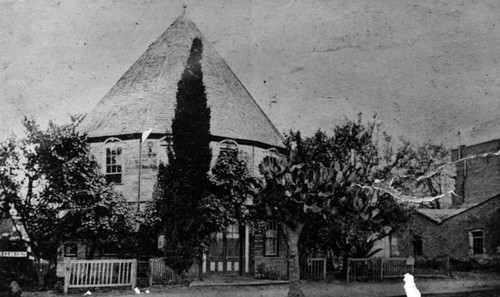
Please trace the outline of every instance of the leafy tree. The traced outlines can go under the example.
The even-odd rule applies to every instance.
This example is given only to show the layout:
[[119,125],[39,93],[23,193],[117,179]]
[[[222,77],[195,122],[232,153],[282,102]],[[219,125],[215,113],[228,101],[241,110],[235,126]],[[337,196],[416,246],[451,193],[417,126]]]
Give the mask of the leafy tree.
[[[260,167],[265,180],[254,201],[260,212],[259,217],[267,218],[275,217],[281,223],[286,234],[291,257],[290,261],[295,261],[297,244],[300,237],[302,251],[318,249],[332,251],[345,257],[369,257],[378,251],[373,249],[375,242],[404,223],[408,217],[407,201],[420,202],[428,199],[416,198],[417,194],[437,194],[435,184],[426,180],[435,176],[443,167],[444,148],[427,144],[416,148],[406,141],[394,151],[391,137],[384,133],[382,139],[378,138],[379,126],[374,121],[363,124],[360,116],[357,121],[349,121],[343,125],[335,127],[331,137],[319,130],[313,137],[303,139],[299,132],[291,132],[286,138],[285,145],[291,154],[279,163],[263,162]],[[298,265],[290,262],[290,296],[303,295],[297,287],[298,273]],[[405,190],[410,194],[405,196],[397,194]],[[398,180],[392,185],[388,180]],[[420,182],[416,187],[414,181]]]
[[349,121],[342,125],[334,128],[331,136],[327,136],[323,131],[317,131],[313,137],[308,138],[303,141],[305,162],[320,163],[327,167],[331,164],[339,164],[340,168],[349,165],[356,166],[357,184],[353,185],[346,184],[335,194],[338,198],[335,205],[338,209],[338,213],[334,216],[325,216],[321,218],[316,218],[307,224],[301,243],[301,250],[305,251],[316,250],[330,251],[339,256],[368,256],[376,252],[371,249],[376,241],[405,222],[407,218],[407,213],[389,194],[361,187],[365,185],[371,185],[379,179],[386,179],[391,177],[395,169],[399,168],[406,163],[406,155],[400,150],[394,152],[388,149],[391,140],[387,135],[382,139],[376,138],[379,127],[375,122],[362,123],[360,116],[357,121]]
[[41,130],[34,120],[25,119],[23,123],[26,130],[26,137],[19,139],[11,139],[0,146],[0,189],[2,211],[11,219],[21,235],[25,238],[35,257],[55,261],[58,247],[69,241],[78,241],[87,245],[90,252],[87,256],[91,258],[98,247],[111,241],[128,242],[122,238],[132,231],[132,219],[129,215],[128,209],[122,202],[122,197],[116,193],[112,187],[106,183],[97,163],[89,151],[86,135],[80,135],[75,129],[78,120],[74,118],[72,124],[59,126],[51,122],[46,130]]
[[315,250],[328,251],[338,256],[358,258],[367,258],[376,254],[381,249],[374,249],[376,242],[384,236],[397,229],[407,221],[409,214],[408,210],[396,202],[393,198],[386,194],[375,198],[369,192],[355,197],[348,197],[352,203],[346,203],[340,206],[337,215],[318,219],[307,224],[303,238],[301,238],[301,249],[304,251]]
[[[402,207],[401,202],[412,202],[404,199],[410,196],[419,204],[426,200],[415,197],[441,197],[437,199],[428,199],[432,207],[443,207],[451,204],[451,193],[454,189],[455,168],[449,162],[449,153],[443,146],[430,143],[415,145],[403,138],[395,150],[392,138],[383,132],[382,137],[378,137],[379,127],[374,121],[363,125],[359,116],[358,121],[350,121],[334,129],[331,138],[320,130],[306,142],[307,159],[327,164],[332,161],[343,163],[350,161],[354,158],[363,164],[359,182],[359,186],[382,185],[395,191],[373,191],[376,187],[369,191],[362,191],[362,195],[353,197],[345,196],[350,203],[343,203],[340,207],[339,215],[334,218],[327,218],[331,222],[321,222],[317,220],[309,225],[311,230],[307,230],[302,249],[319,248],[333,250],[336,254],[353,256],[354,250],[358,256],[374,254],[368,248],[374,242],[404,223],[408,216],[407,207]],[[363,212],[368,208],[376,210],[377,215],[369,220]],[[364,207],[353,207],[360,204]],[[313,244],[321,241],[321,245]],[[397,189],[400,195],[395,195]],[[337,239],[332,241],[327,238]]]
[[325,250],[333,250],[344,256],[369,256],[376,241],[406,220],[406,213],[389,194],[364,185],[371,185],[379,179],[389,177],[393,169],[403,165],[404,155],[398,153],[391,156],[381,150],[374,133],[378,127],[374,122],[363,125],[360,117],[357,122],[351,121],[334,129],[333,136],[329,137],[323,132],[319,131],[312,137],[303,139],[299,132],[291,132],[286,138],[285,145],[290,153],[287,157],[277,162],[263,162],[260,166],[264,179],[260,189],[254,200],[257,210],[257,215],[262,218],[275,218],[281,224],[287,238],[290,258],[290,285],[289,296],[303,296],[298,283],[299,272],[297,247],[301,239],[301,250],[319,248]]
[[287,147],[290,152],[287,157],[276,160],[266,160],[259,165],[263,178],[261,187],[256,190],[256,194],[254,198],[255,210],[256,215],[264,220],[276,220],[284,231],[287,241],[289,253],[289,291],[288,296],[304,296],[300,286],[300,274],[298,245],[300,236],[307,220],[312,216],[319,213],[336,213],[337,209],[333,205],[334,194],[345,181],[343,177],[349,177],[354,168],[348,167],[343,168],[327,167],[320,163],[304,163],[303,144],[299,132],[288,138]]
[[444,146],[427,142],[420,145],[412,145],[408,140],[402,140],[403,144],[399,153],[404,156],[402,162],[405,166],[399,166],[396,171],[396,179],[393,184],[404,192],[417,194],[421,196],[436,196],[445,195],[440,199],[435,199],[429,202],[430,207],[437,208],[447,208],[452,205],[453,193],[455,189],[456,166],[451,162],[450,150],[446,149]]

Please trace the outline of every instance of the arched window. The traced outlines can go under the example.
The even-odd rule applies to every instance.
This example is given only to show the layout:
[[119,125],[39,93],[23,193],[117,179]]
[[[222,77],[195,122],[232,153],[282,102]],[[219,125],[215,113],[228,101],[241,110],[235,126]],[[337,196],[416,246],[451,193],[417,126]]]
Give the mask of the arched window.
[[233,152],[238,150],[238,145],[236,141],[228,139],[229,140],[224,140],[219,143],[219,153],[224,152]]
[[473,230],[469,231],[469,246],[470,254],[473,255],[477,255],[484,254],[484,234],[483,230],[479,229],[475,229],[477,230]]
[[123,142],[119,139],[115,138],[111,138],[105,141],[105,172],[106,180],[111,183],[122,183],[123,165]]
[[279,154],[276,148],[271,148],[266,151],[266,154],[263,160],[264,163],[270,163],[274,165],[276,165],[278,161],[279,158]]

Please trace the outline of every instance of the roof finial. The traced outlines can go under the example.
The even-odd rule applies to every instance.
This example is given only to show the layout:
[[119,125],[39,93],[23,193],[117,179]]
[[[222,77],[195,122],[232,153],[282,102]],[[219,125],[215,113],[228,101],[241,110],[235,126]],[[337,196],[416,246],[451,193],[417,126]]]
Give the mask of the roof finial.
[[183,4],[182,8],[183,6],[183,16],[186,12],[187,5],[185,4]]

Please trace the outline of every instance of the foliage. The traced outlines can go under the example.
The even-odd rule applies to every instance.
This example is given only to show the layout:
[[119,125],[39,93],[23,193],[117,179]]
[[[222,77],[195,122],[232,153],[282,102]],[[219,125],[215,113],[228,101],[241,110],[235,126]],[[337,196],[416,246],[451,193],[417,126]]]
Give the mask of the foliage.
[[[307,222],[301,240],[301,250],[304,252],[318,249],[332,251],[337,255],[351,256],[355,254],[363,253],[367,255],[372,252],[369,248],[374,242],[387,234],[405,222],[408,215],[404,208],[389,195],[366,188],[360,186],[373,184],[377,179],[385,179],[390,177],[395,168],[400,168],[405,163],[401,162],[405,156],[401,151],[395,153],[387,150],[391,138],[377,139],[376,135],[379,127],[374,121],[363,124],[360,117],[357,121],[349,121],[342,125],[334,128],[332,136],[328,136],[324,131],[317,131],[314,136],[303,140],[304,162],[309,163],[319,163],[325,166],[333,166],[337,168],[354,167],[350,176],[339,174],[336,178],[340,181],[344,180],[335,193],[334,205],[338,211],[333,215],[325,215],[321,217],[315,217]],[[298,132],[290,132],[291,137]],[[354,182],[347,182],[350,178]]]
[[219,153],[215,164],[211,171],[212,192],[215,198],[220,204],[221,225],[226,226],[232,223],[253,223],[251,215],[248,208],[250,194],[249,189],[252,185],[256,183],[256,179],[249,173],[246,156],[242,151],[232,150],[224,150]]
[[[263,162],[261,166],[264,182],[255,200],[258,217],[275,218],[282,224],[288,239],[289,248],[294,252],[290,236],[300,236],[300,247],[302,252],[320,249],[345,257],[369,257],[379,251],[374,249],[376,241],[398,228],[407,221],[409,214],[406,201],[402,201],[402,197],[391,196],[391,192],[380,190],[372,185],[391,180],[397,180],[393,185],[414,195],[435,195],[442,192],[441,186],[445,185],[449,188],[453,183],[452,178],[453,170],[444,167],[448,152],[441,146],[429,144],[414,147],[409,141],[405,141],[395,150],[391,137],[384,133],[379,137],[379,125],[374,121],[363,124],[360,116],[357,121],[348,121],[344,124],[334,128],[332,137],[321,131],[317,131],[314,136],[303,139],[299,132],[290,132],[286,137],[285,144],[291,155],[277,163]],[[290,288],[290,294],[300,295],[300,290]],[[290,262],[290,269],[295,268]],[[443,180],[443,175],[449,176]]]
[[161,223],[166,241],[164,249],[165,256],[169,259],[167,264],[180,274],[189,269],[195,258],[201,259],[202,253],[210,242],[212,234],[220,229],[219,204],[211,193],[211,186],[208,176],[211,161],[210,138],[210,110],[207,105],[201,62],[203,50],[203,45],[200,39],[194,38],[192,45],[190,55],[183,73],[178,83],[177,102],[172,127],[173,148],[169,153],[169,164],[160,171],[156,192],[158,196],[157,206],[160,210]]
[[[334,214],[338,211],[333,205],[334,194],[342,187],[343,183],[354,183],[353,175],[354,167],[348,166],[341,168],[337,166],[328,167],[318,162],[305,162],[304,145],[299,132],[288,137],[286,144],[290,153],[286,158],[270,159],[265,160],[259,166],[263,178],[260,187],[256,192],[254,199],[255,209],[255,214],[263,220],[275,220],[280,224],[286,235],[289,253],[289,276],[290,282],[288,296],[304,296],[300,286],[300,274],[298,245],[300,236],[306,221],[316,214]],[[345,181],[343,177],[348,177]]]
[[249,173],[244,153],[235,150],[221,151],[214,166],[210,171],[211,154],[210,145],[210,113],[203,84],[203,75],[200,62],[204,48],[200,39],[194,38],[191,50],[184,72],[178,84],[177,105],[172,125],[173,147],[169,154],[169,165],[161,166],[154,196],[154,201],[149,211],[146,226],[152,226],[151,230],[156,230],[160,224],[167,239],[164,250],[170,266],[179,273],[189,269],[195,258],[201,258],[202,254],[210,244],[214,233],[222,230],[229,224],[249,221],[249,213],[246,206],[249,186],[254,180]]
[[131,232],[133,224],[127,207],[121,203],[122,199],[105,180],[95,159],[90,155],[86,135],[81,135],[75,130],[78,119],[74,118],[72,124],[59,126],[51,122],[46,130],[41,130],[34,120],[25,119],[23,124],[26,130],[26,137],[21,139],[11,139],[0,146],[0,185],[2,210],[19,227],[19,231],[28,242],[35,257],[54,260],[59,246],[67,241],[78,241],[87,245],[90,249],[90,258],[100,245],[110,242],[127,242],[126,238]]
[[352,203],[346,203],[338,207],[338,213],[334,216],[328,216],[312,220],[305,226],[301,241],[301,250],[304,252],[317,250],[330,251],[337,256],[367,258],[380,250],[373,250],[376,241],[380,239],[396,229],[406,222],[409,214],[408,209],[404,208],[388,195],[383,195],[375,201],[368,198],[374,198],[367,195],[360,195],[356,197],[351,197]]
[[[333,251],[336,255],[369,257],[378,251],[373,249],[376,241],[407,221],[408,213],[401,203],[388,194],[369,187],[380,179],[389,179],[412,160],[405,153],[409,146],[409,142],[395,152],[390,150],[390,138],[378,139],[376,133],[379,127],[374,121],[364,125],[360,118],[356,121],[349,121],[343,125],[335,127],[331,138],[320,130],[311,138],[302,138],[300,132],[290,132],[286,137],[285,144],[290,153],[287,157],[275,162],[263,162],[260,167],[264,180],[254,200],[258,217],[277,220],[281,224],[286,233],[292,262],[298,240],[290,239],[301,235],[301,251],[319,249]],[[301,292],[293,279],[295,264],[290,262],[291,285],[289,294],[300,296]]]
[[184,71],[178,84],[177,99],[177,105],[175,111],[175,116],[172,123],[173,151],[175,155],[169,162],[175,170],[181,170],[183,174],[190,176],[194,186],[200,183],[204,186],[203,181],[207,179],[207,173],[210,168],[210,164],[212,156],[210,146],[210,110],[208,106],[203,81],[203,73],[201,67],[201,61],[203,50],[202,40],[196,37],[193,41],[190,54]]
[[408,140],[403,140],[403,145],[400,149],[399,154],[402,155],[401,162],[405,166],[399,166],[396,173],[397,175],[394,184],[403,191],[423,196],[437,196],[443,194],[449,194],[443,199],[437,199],[431,202],[430,206],[436,208],[446,208],[451,206],[452,201],[451,192],[455,190],[455,183],[456,169],[455,165],[449,162],[451,158],[448,149],[441,145],[430,143],[425,143],[419,146],[413,146]]
[[158,169],[158,177],[153,192],[151,201],[147,203],[145,209],[140,213],[139,218],[141,222],[138,233],[138,253],[141,255],[153,255],[160,256],[160,251],[158,247],[158,235],[164,233],[164,225],[162,215],[164,211],[163,205],[164,199],[164,187],[167,186],[167,178],[166,166],[164,163],[160,163]]

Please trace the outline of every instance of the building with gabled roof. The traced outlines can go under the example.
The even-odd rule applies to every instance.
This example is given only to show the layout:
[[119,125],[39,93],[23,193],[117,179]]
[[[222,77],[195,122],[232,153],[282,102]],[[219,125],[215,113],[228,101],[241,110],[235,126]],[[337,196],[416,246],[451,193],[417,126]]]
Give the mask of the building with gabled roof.
[[500,142],[497,138],[486,142],[459,147],[451,151],[452,162],[456,165],[457,170],[456,181],[456,195],[453,195],[452,208],[442,209],[415,209],[415,215],[410,219],[409,230],[410,237],[406,241],[407,245],[405,253],[428,258],[445,255],[458,260],[486,263],[500,259],[500,201],[500,189],[499,185],[500,177],[500,160],[499,156]]
[[[177,86],[188,59],[193,39],[198,38],[203,41],[203,51],[201,63],[208,106],[211,114],[210,131],[212,139],[211,146],[214,164],[220,149],[236,149],[244,152],[251,172],[258,175],[258,165],[267,156],[274,156],[283,146],[283,137],[278,131],[235,74],[206,39],[193,22],[183,13],[168,28],[139,58],[86,116],[79,126],[79,132],[88,133],[91,151],[100,163],[108,181],[113,182],[129,203],[141,205],[151,200],[160,161],[168,162],[167,147],[171,145],[171,125],[175,114]],[[204,272],[225,273],[249,273],[262,262],[269,261],[286,268],[286,249],[284,240],[278,240],[278,227],[274,224],[275,230],[261,234],[254,234],[247,226],[229,226],[228,231],[217,235],[218,247],[211,249],[203,265]]]
[[393,236],[393,242],[389,245],[398,256],[408,256],[412,255],[418,258],[431,259],[447,256],[454,260],[483,264],[500,263],[500,173],[500,139],[494,139],[489,141],[456,148],[451,151],[451,160],[456,167],[455,188],[456,194],[452,195],[452,203],[450,207],[441,209],[418,208],[414,210],[407,227]]
[[479,263],[491,260],[493,258],[498,258],[500,251],[500,233],[498,229],[500,222],[500,195],[496,195],[477,203],[464,205],[459,208],[451,209],[416,209],[415,214],[411,217],[408,232],[410,237],[407,241],[412,243],[403,254],[412,254],[417,257],[434,258],[440,256],[448,256],[453,259],[464,261],[475,261]]

